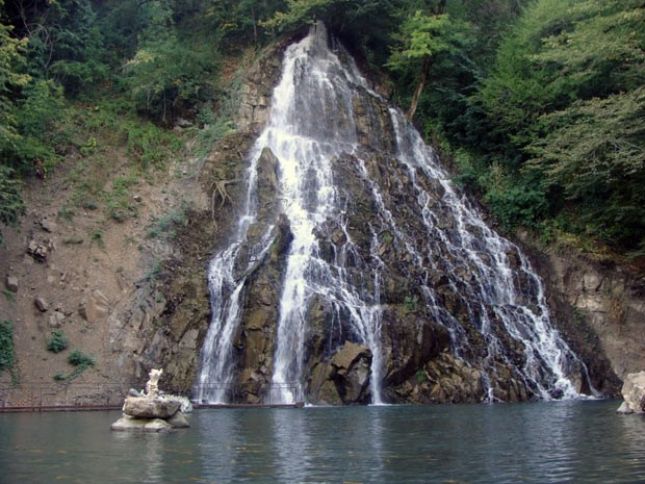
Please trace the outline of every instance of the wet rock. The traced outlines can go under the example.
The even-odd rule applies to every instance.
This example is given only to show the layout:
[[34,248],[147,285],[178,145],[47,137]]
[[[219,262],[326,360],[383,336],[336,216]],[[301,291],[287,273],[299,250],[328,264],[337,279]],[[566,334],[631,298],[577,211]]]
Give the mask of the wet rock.
[[167,432],[173,429],[173,426],[169,423],[162,419],[141,419],[132,417],[124,414],[122,417],[111,425],[111,429],[114,431],[135,431],[156,433],[159,432]]
[[385,379],[388,385],[398,385],[410,378],[429,361],[438,356],[449,347],[450,339],[447,331],[442,327],[434,323],[423,312],[424,308],[418,305],[417,311],[413,311],[411,305],[386,306],[382,315],[382,325]]
[[345,404],[360,403],[366,403],[369,399],[369,385],[371,374],[371,368],[372,354],[368,347],[350,342],[347,342],[338,350],[331,360],[331,364],[334,370],[332,378],[335,381],[339,396]]
[[341,229],[338,229],[334,230],[331,236],[331,241],[332,241],[334,245],[338,246],[343,245],[346,241],[347,239],[345,233]]
[[327,383],[331,383],[330,377],[333,375],[333,369],[329,363],[317,363],[311,374],[308,391],[310,400],[315,404],[321,405],[328,405],[341,404],[342,402],[337,392],[335,385],[332,384],[332,388],[326,388],[323,392],[323,388]]
[[14,276],[7,276],[5,280],[5,286],[7,290],[13,293],[17,293],[18,291],[19,285],[18,278]]
[[49,307],[49,305],[43,297],[39,297],[35,298],[34,303],[36,307],[40,312],[44,312],[48,311]]
[[624,382],[623,387],[621,392],[624,400],[623,403],[617,411],[624,414],[639,413],[637,414],[645,413],[645,370],[638,373],[631,373],[626,376]]
[[126,415],[137,418],[158,419],[168,419],[177,413],[180,406],[179,402],[162,398],[134,397],[128,396],[125,400],[123,411]]
[[184,414],[180,411],[167,420],[167,423],[173,428],[189,428],[190,426],[188,420]]

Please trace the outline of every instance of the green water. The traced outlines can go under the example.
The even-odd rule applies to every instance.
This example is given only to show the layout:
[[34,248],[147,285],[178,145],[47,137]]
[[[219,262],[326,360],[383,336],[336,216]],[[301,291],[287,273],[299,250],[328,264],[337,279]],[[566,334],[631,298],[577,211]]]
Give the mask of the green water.
[[0,414],[0,483],[71,482],[111,483],[116,482],[344,482],[645,482],[645,417],[615,415],[617,402],[563,402],[484,406],[425,406],[228,410],[201,410],[191,416],[192,429],[165,435],[112,433],[108,426],[120,415],[116,412],[80,413]]

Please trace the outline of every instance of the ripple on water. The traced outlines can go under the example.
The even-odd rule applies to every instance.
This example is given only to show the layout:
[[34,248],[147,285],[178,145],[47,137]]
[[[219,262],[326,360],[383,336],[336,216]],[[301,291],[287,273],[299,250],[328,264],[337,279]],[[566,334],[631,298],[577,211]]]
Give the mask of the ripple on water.
[[444,481],[467,482],[645,482],[645,419],[639,416],[622,416],[615,413],[617,402],[558,402],[529,404],[326,408],[289,409],[207,410],[193,413],[189,430],[166,435],[111,433],[108,425],[118,417],[116,412],[61,414],[0,414],[0,482],[89,482],[104,483],[229,482],[440,482]]

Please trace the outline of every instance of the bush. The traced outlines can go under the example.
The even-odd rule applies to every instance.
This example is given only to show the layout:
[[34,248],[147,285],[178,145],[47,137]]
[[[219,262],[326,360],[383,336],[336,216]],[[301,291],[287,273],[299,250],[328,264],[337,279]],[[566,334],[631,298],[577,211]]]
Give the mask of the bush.
[[209,48],[200,49],[180,40],[173,34],[168,34],[163,38],[156,38],[144,44],[126,66],[126,78],[125,83],[138,110],[166,123],[172,120],[178,112],[207,99],[210,95],[209,78],[215,69],[213,51]]
[[[21,182],[15,176],[15,171],[6,166],[0,165],[0,223],[7,225],[15,225],[20,217],[24,212],[25,208],[20,191]],[[3,240],[2,232],[0,232],[0,246]]]
[[64,334],[62,330],[55,330],[51,332],[51,336],[47,344],[47,350],[53,353],[59,353],[67,349],[69,343],[67,338]]
[[132,124],[128,126],[127,143],[127,153],[144,169],[161,166],[172,154],[178,152],[181,148],[182,144],[180,139],[172,132],[159,128],[150,122],[139,124]]
[[60,382],[73,380],[82,374],[86,370],[91,367],[95,366],[95,360],[90,356],[85,354],[78,350],[74,350],[70,354],[67,361],[71,365],[75,367],[69,374],[62,373],[58,373],[53,376],[53,380]]
[[11,321],[5,321],[0,321],[0,372],[6,369],[10,369],[13,367],[15,355],[14,354],[13,325]]
[[187,213],[187,208],[186,204],[182,204],[180,207],[155,220],[154,222],[147,232],[147,238],[158,238],[162,237],[165,239],[171,239],[175,237],[176,233],[176,228],[179,226],[185,226],[188,220]]
[[112,183],[112,190],[106,194],[107,211],[110,218],[118,222],[123,222],[130,218],[137,217],[137,207],[130,202],[131,197],[131,193],[130,189],[138,183],[137,179],[132,176],[128,177],[117,177]]
[[78,350],[74,350],[68,357],[68,362],[73,366],[78,367],[76,368],[82,367],[86,368],[91,367],[95,365],[94,359],[90,356],[85,354]]

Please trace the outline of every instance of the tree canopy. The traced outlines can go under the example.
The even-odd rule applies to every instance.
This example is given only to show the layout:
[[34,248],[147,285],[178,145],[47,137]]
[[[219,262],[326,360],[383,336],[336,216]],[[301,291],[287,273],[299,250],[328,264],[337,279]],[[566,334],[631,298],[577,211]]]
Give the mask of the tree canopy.
[[14,223],[23,209],[19,186],[24,177],[43,174],[64,156],[70,141],[63,124],[69,107],[104,97],[119,100],[120,106],[166,130],[179,116],[194,117],[218,105],[217,76],[225,58],[234,58],[246,49],[257,49],[281,35],[297,34],[314,21],[321,20],[372,70],[388,78],[393,100],[405,108],[426,137],[454,159],[457,179],[480,197],[503,228],[526,227],[547,238],[561,232],[603,243],[620,253],[645,254],[645,206],[641,187],[645,179],[643,147],[645,8],[640,0],[211,0],[0,0],[0,223]]

